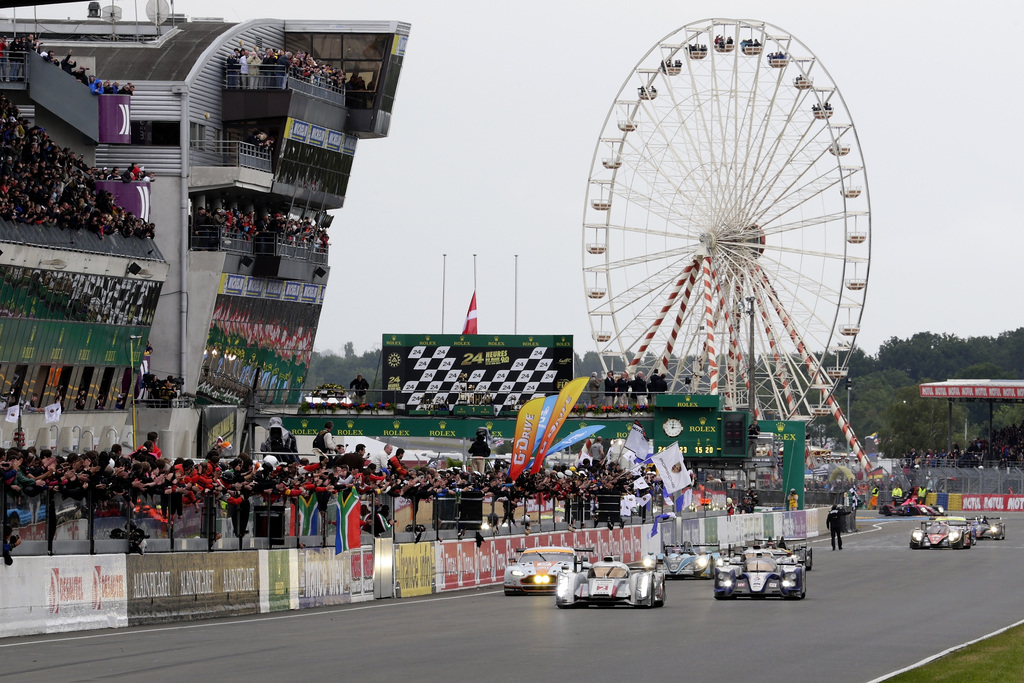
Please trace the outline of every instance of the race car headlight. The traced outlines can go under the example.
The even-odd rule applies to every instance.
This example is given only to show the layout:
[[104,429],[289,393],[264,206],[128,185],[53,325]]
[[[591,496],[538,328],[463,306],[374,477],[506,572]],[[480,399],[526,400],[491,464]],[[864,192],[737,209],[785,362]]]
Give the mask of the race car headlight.
[[783,579],[782,582],[783,587],[791,588],[796,585],[796,574],[786,574]]
[[650,585],[650,574],[644,574],[638,579],[637,586],[638,596],[641,597],[645,596],[648,592]]
[[990,526],[989,530],[991,533],[995,533],[998,532],[998,527],[994,525]]
[[951,531],[949,535],[950,541],[955,541],[959,540],[960,536],[961,535],[959,531]]
[[726,566],[727,562],[726,558],[722,557],[720,557],[716,559],[715,563],[717,567],[721,567]]
[[535,583],[546,584],[550,583],[551,579],[550,575],[545,574],[543,575],[538,575],[535,579]]
[[556,589],[556,593],[560,598],[565,599],[569,597],[570,589],[570,584],[568,576],[560,575],[557,580]]
[[649,569],[654,568],[656,562],[653,557],[648,556],[643,559],[642,563],[644,567]]
[[913,531],[912,536],[913,540],[917,541],[921,541],[923,538],[923,534],[920,530],[917,530]]
[[697,557],[695,561],[696,566],[702,569],[708,566],[709,560],[708,556],[703,555]]
[[724,586],[725,587],[730,587],[732,584],[732,580],[729,578],[724,578],[720,580],[720,585]]
[[516,569],[512,569],[510,573],[512,576],[519,577],[525,576],[525,572],[521,570]]

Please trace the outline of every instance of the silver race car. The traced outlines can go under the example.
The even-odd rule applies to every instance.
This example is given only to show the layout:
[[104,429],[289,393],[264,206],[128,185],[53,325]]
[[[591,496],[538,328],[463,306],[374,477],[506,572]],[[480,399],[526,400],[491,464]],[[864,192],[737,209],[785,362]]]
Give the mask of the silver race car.
[[667,578],[696,578],[709,579],[713,578],[713,569],[720,556],[718,544],[694,544],[688,541],[681,544],[665,544],[662,552],[656,556],[659,568],[664,569]]
[[1006,540],[1005,523],[998,517],[977,517],[970,520],[975,536],[975,540],[989,539],[996,540]]
[[656,569],[656,560],[650,556],[636,566],[630,566],[613,557],[605,557],[602,561],[593,563],[589,568],[584,568],[578,561],[571,570],[560,573],[556,582],[555,600],[557,607],[562,608],[593,605],[625,605],[635,607],[662,607],[665,601],[665,572]]
[[528,549],[522,548],[516,549],[517,555],[512,557],[505,569],[503,585],[505,595],[512,595],[532,593],[550,594],[555,591],[556,579],[561,572],[572,569],[577,558],[576,552],[570,547],[537,547]]
[[791,599],[803,599],[806,594],[806,568],[801,562],[799,556],[783,549],[749,545],[740,552],[731,553],[722,557],[714,569],[714,599],[725,599],[741,597],[765,597],[774,596]]

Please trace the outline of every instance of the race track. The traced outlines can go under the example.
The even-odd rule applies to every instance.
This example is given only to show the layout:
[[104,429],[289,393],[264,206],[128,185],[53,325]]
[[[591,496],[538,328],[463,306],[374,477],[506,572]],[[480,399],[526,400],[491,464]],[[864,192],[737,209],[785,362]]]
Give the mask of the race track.
[[1008,541],[983,541],[969,551],[909,551],[908,542],[914,520],[880,518],[862,512],[859,533],[847,535],[843,552],[830,552],[827,537],[814,541],[815,555],[806,601],[714,601],[709,581],[670,581],[666,607],[652,610],[609,609],[557,610],[551,597],[504,597],[498,588],[273,615],[72,634],[0,640],[5,675],[20,681],[86,681],[139,679],[147,681],[255,681],[313,680],[510,681],[523,679],[615,681],[679,679],[698,672],[703,680],[751,680],[759,683],[812,681],[863,682],[909,665],[942,650],[1024,619],[1024,596],[1020,590],[1020,563],[1024,556],[1024,515],[1006,514]]

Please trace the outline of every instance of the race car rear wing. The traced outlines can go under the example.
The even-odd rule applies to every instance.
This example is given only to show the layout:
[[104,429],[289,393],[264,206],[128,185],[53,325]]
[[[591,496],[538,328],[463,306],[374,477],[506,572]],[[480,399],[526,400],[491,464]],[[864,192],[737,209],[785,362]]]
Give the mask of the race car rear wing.
[[586,548],[577,548],[573,548],[574,553],[573,568],[573,572],[580,572],[588,563],[589,558],[595,551],[594,547]]

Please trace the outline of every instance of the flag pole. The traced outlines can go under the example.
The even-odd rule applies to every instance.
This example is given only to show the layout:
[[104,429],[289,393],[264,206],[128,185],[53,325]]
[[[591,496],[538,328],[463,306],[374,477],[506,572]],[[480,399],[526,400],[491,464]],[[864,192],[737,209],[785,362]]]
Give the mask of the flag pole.
[[514,334],[517,334],[518,316],[518,254],[514,254]]
[[447,255],[445,252],[443,255],[442,282],[442,290],[441,313],[441,334],[444,334],[444,324],[445,302],[446,272],[446,259]]
[[477,254],[473,253],[473,261],[474,283],[474,294],[476,293],[477,285]]

